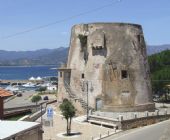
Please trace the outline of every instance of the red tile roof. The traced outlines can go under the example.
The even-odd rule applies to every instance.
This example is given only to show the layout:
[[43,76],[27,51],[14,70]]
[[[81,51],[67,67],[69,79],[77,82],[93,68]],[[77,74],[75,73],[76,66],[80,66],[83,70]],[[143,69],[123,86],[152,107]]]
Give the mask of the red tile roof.
[[0,97],[6,97],[14,95],[8,91],[1,88],[0,89]]

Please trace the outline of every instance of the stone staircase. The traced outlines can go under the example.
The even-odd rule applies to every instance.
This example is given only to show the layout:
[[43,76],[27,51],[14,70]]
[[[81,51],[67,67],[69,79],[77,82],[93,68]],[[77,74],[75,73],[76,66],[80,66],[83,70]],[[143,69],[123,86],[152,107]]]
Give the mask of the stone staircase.
[[66,91],[71,99],[73,99],[79,102],[84,110],[87,110],[87,105],[89,109],[90,110],[94,110],[94,108],[90,106],[88,106],[86,101],[81,97],[80,98],[77,94],[76,95],[74,91],[73,93],[73,91],[68,83],[66,81],[64,82],[64,86],[66,90]]

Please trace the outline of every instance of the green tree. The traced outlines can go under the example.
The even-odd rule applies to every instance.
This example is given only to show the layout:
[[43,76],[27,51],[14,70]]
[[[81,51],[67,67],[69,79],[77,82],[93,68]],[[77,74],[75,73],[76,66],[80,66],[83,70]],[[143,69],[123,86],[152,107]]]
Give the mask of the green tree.
[[65,118],[67,122],[67,126],[66,129],[67,135],[70,135],[71,131],[71,122],[73,117],[75,116],[76,110],[72,103],[67,99],[64,99],[63,102],[59,107],[62,113],[62,114]]
[[36,90],[37,91],[41,92],[39,93],[41,94],[47,90],[47,87],[41,87]]
[[32,95],[31,101],[34,103],[36,103],[36,106],[41,99],[42,101],[42,99],[40,95],[34,95],[33,97]]
[[150,56],[149,55],[149,59],[148,57],[151,73],[152,86],[154,94],[158,94],[165,97],[164,100],[167,101],[168,99],[167,92],[168,94],[167,89],[167,85],[170,85],[170,50],[166,50],[161,52],[160,53],[154,54]]

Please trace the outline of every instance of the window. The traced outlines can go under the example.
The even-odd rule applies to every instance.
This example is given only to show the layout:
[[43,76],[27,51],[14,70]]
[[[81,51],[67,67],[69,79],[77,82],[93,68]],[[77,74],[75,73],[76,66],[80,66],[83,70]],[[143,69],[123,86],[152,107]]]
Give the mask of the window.
[[62,72],[60,72],[60,77],[62,77]]
[[127,70],[122,70],[121,73],[121,78],[123,79],[128,78],[128,75]]
[[92,47],[92,54],[93,56],[98,55],[106,57],[107,53],[107,49],[102,47],[103,46],[99,46],[95,47]]
[[140,44],[141,41],[141,36],[139,35],[137,35],[137,39]]
[[84,79],[84,72],[82,75],[82,79]]

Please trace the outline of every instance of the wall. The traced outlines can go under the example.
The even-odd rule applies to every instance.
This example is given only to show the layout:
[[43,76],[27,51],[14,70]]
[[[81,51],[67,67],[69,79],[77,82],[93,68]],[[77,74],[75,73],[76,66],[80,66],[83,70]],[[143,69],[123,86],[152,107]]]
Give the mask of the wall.
[[163,121],[170,119],[170,114],[166,115],[161,115],[155,116],[151,116],[140,118],[138,118],[130,120],[125,120],[121,122],[121,129],[124,130],[135,128],[144,126],[153,124]]
[[143,127],[144,126],[153,124],[163,121],[170,119],[170,114],[165,114],[163,115],[156,115],[144,117],[131,119],[125,120],[120,120],[104,117],[92,115],[90,115],[89,120],[99,121],[97,122],[100,124],[102,124],[102,122],[105,122],[109,124],[114,124],[119,128],[117,129],[126,130],[131,129],[139,127]]
[[14,136],[10,137],[12,138],[15,138],[15,140],[43,140],[42,135],[42,130],[40,126],[34,128],[32,128],[28,130],[23,131],[19,133]]
[[3,97],[0,96],[0,119],[3,119],[4,109]]

